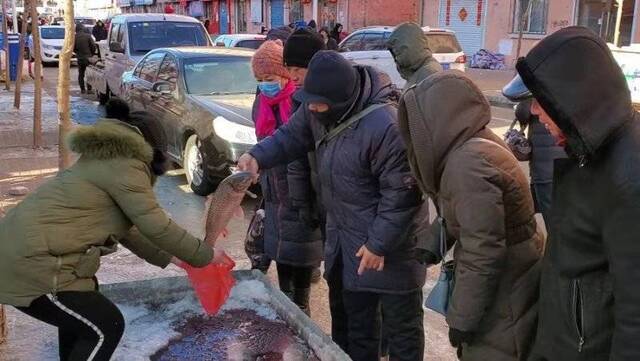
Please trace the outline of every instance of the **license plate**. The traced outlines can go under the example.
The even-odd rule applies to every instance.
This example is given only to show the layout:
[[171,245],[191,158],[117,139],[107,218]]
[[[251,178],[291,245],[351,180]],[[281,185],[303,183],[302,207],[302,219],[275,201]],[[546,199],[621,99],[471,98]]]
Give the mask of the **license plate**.
[[450,63],[443,63],[442,66],[444,70],[446,70],[450,69]]

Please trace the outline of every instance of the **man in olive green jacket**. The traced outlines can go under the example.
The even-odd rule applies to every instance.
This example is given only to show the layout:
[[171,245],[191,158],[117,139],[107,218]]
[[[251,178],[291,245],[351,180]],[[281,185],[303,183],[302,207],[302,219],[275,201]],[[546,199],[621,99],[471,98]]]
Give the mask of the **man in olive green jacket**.
[[411,22],[407,22],[398,26],[392,33],[387,43],[387,46],[393,57],[398,71],[402,78],[407,81],[404,88],[405,90],[419,83],[431,75],[443,70],[442,66],[434,59],[426,37],[423,30],[418,24]]
[[146,141],[141,133],[158,134],[159,127],[155,119],[146,119],[136,127],[120,121],[105,119],[90,127],[80,127],[69,138],[70,149],[81,155],[77,163],[37,189],[0,220],[0,304],[12,305],[41,320],[60,328],[60,358],[108,360],[118,343],[123,330],[122,316],[115,306],[97,292],[96,273],[100,265],[100,257],[116,250],[117,244],[121,244],[150,263],[165,268],[174,256],[196,267],[201,267],[210,263],[214,255],[212,248],[172,222],[158,204],[152,188],[156,177],[151,164],[166,146],[156,139]]

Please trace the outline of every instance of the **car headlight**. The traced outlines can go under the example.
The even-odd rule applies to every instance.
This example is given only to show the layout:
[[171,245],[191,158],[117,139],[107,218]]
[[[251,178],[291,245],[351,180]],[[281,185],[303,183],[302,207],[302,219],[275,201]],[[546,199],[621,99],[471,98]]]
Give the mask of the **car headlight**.
[[252,145],[257,143],[257,140],[254,128],[232,122],[219,115],[213,121],[213,127],[217,136],[231,143],[246,144]]
[[51,45],[43,44],[43,49],[48,50],[54,50],[55,48],[55,47]]

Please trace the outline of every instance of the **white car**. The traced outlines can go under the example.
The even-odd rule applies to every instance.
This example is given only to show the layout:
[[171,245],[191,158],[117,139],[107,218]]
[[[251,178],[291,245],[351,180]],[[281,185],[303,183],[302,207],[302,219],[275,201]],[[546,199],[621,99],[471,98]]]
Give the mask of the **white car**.
[[[374,66],[388,74],[396,86],[401,87],[405,85],[405,80],[401,78],[391,54],[388,50],[386,44],[395,27],[377,26],[360,29],[351,34],[340,43],[339,51],[345,58],[358,64]],[[453,69],[465,71],[466,57],[453,31],[428,27],[424,27],[423,30],[433,53],[433,57],[446,69]]]
[[[60,26],[39,26],[41,49],[41,61],[44,63],[58,63],[64,40],[65,32],[64,27]],[[29,36],[28,46],[31,59],[33,59],[34,53],[33,37]],[[71,61],[76,61],[75,55]]]
[[231,48],[236,47],[254,49],[258,49],[266,40],[266,36],[258,34],[224,34],[217,37],[214,42],[215,46]]

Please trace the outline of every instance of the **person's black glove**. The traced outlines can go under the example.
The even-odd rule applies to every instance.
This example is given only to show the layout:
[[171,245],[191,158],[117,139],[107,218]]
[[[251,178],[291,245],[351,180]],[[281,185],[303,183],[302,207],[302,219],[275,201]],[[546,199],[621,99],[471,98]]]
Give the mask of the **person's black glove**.
[[419,249],[416,249],[416,257],[419,262],[428,266],[437,264],[439,261],[437,256],[431,252],[427,250],[421,249],[417,248]]
[[472,332],[463,331],[453,328],[449,328],[449,339],[452,346],[457,348],[461,347],[463,343],[470,344],[474,337],[474,333]]

